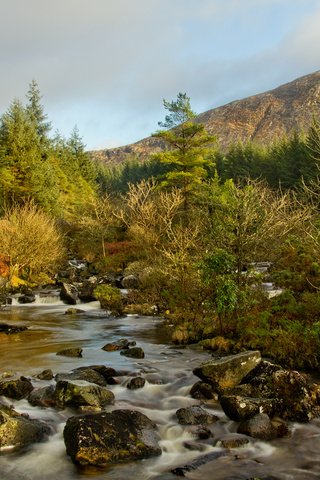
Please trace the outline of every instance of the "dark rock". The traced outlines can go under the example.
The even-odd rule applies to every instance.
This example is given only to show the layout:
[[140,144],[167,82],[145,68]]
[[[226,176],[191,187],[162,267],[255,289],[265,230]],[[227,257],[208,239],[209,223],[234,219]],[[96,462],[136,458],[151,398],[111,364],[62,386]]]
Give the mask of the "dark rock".
[[171,472],[173,474],[177,476],[182,476],[184,477],[186,473],[193,471],[202,466],[223,456],[229,455],[227,451],[219,451],[217,452],[212,452],[208,454],[200,456],[188,464],[181,467],[174,468]]
[[37,378],[41,380],[49,380],[53,379],[53,373],[51,369],[48,369],[44,370],[40,373],[35,376]]
[[209,413],[201,407],[197,405],[192,406],[178,409],[176,413],[179,423],[185,425],[209,424],[217,421],[218,417]]
[[96,276],[91,276],[89,279],[85,280],[80,288],[79,293],[78,295],[80,300],[83,302],[91,302],[97,300],[94,294],[94,290],[97,285],[98,280]]
[[56,353],[56,355],[58,355],[70,357],[78,357],[78,358],[82,357],[82,349],[80,348],[70,348],[68,349],[64,349]]
[[26,304],[35,302],[35,295],[33,294],[26,294],[18,297],[18,303],[22,304]]
[[271,440],[277,438],[277,429],[273,425],[268,415],[264,413],[261,413],[256,415],[248,420],[241,422],[238,428],[238,433],[244,434],[249,436],[263,440]]
[[190,394],[193,398],[202,400],[207,399],[211,399],[215,397],[215,393],[213,388],[210,384],[200,381],[195,383],[192,387],[190,391]]
[[104,466],[114,463],[129,461],[151,457],[162,454],[158,442],[159,438],[156,429],[156,425],[147,417],[140,412],[129,410],[115,410],[110,413],[105,412],[93,415],[85,415],[68,418],[64,431],[64,437],[67,453],[75,464],[85,465]]
[[256,415],[256,414],[264,412],[273,417],[274,412],[276,408],[276,401],[273,399],[255,398],[236,396],[238,395],[227,395],[220,398],[220,403],[222,408],[227,416],[232,420],[236,421],[240,421],[248,419]]
[[0,323],[0,333],[4,333],[8,334],[19,333],[23,331],[27,330],[27,328],[26,326],[22,326],[10,325],[4,323]]
[[145,383],[145,379],[141,377],[135,377],[130,380],[131,381],[127,384],[127,388],[132,390],[133,389],[139,389],[144,387]]
[[28,397],[28,401],[32,406],[49,407],[55,406],[56,401],[55,400],[55,387],[54,385],[50,385],[42,388],[35,389],[30,393]]
[[67,304],[74,305],[77,303],[78,297],[78,292],[77,288],[73,285],[69,283],[63,283],[62,286],[60,293],[60,298],[63,302]]
[[0,394],[13,399],[19,400],[28,396],[31,391],[33,390],[33,386],[30,380],[24,377],[19,377],[21,378],[10,380],[0,380]]
[[81,380],[102,386],[107,386],[107,381],[105,377],[94,369],[89,367],[80,367],[69,373],[59,373],[54,377],[57,382],[61,380]]
[[114,385],[119,383],[116,379],[112,378],[115,376],[119,376],[121,372],[118,372],[112,368],[102,365],[94,365],[88,367],[94,370],[104,377],[108,385]]
[[100,410],[101,408],[114,403],[114,394],[105,388],[98,386],[99,385],[88,384],[84,382],[72,382],[65,380],[61,380],[56,383],[55,396],[56,403],[59,408],[63,408],[67,406],[77,409],[84,407],[93,407]]
[[122,355],[126,356],[126,357],[142,359],[145,356],[144,353],[143,349],[139,347],[134,347],[125,350],[121,350],[120,353]]
[[211,384],[217,393],[223,394],[240,383],[243,378],[260,363],[261,359],[260,351],[250,351],[217,359],[213,359],[206,362],[194,369],[193,373],[205,382]]
[[205,450],[207,447],[207,445],[199,442],[193,441],[185,441],[184,443],[183,441],[183,446],[187,449],[191,451],[197,451],[201,452]]
[[0,449],[19,449],[35,442],[40,442],[50,433],[50,429],[38,420],[33,420],[25,417],[25,416],[18,413],[10,407],[0,404]]

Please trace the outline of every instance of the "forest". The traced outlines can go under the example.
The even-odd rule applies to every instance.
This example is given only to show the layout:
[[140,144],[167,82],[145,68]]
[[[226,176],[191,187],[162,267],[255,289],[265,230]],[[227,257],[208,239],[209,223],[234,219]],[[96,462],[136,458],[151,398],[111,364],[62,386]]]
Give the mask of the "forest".
[[[164,101],[165,117],[154,134],[168,146],[162,153],[155,154],[142,164],[137,158],[112,166],[92,160],[76,126],[67,140],[58,133],[52,134],[52,126],[45,114],[38,85],[32,80],[24,102],[15,99],[0,119],[0,283],[3,293],[54,284],[57,272],[64,268],[68,259],[83,259],[96,275],[133,275],[138,286],[129,291],[126,301],[136,311],[148,311],[151,306],[169,322],[173,342],[182,344],[197,343],[219,354],[239,352],[245,349],[258,349],[265,356],[290,367],[313,369],[320,366],[320,264],[319,207],[320,123],[316,115],[307,132],[295,132],[266,146],[250,143],[236,143],[223,152],[215,137],[207,133],[204,125],[197,123],[187,94],[179,93],[174,101]],[[122,311],[117,288],[105,286],[95,293],[108,305],[114,304]],[[273,296],[263,288],[266,283],[274,284],[278,294]],[[262,262],[269,266],[263,274],[255,267]]]

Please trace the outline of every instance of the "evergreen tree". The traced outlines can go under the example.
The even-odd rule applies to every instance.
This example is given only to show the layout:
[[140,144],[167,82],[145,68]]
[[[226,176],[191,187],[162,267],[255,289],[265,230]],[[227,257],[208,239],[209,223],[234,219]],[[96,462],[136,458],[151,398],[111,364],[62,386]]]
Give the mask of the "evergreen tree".
[[48,135],[51,128],[51,123],[47,121],[47,116],[44,112],[43,107],[41,103],[41,96],[39,87],[36,81],[32,80],[29,86],[29,89],[26,96],[28,100],[26,110],[30,118],[36,129],[39,139],[42,148],[47,147],[49,142]]
[[152,135],[164,141],[168,147],[167,151],[155,155],[156,159],[165,164],[170,165],[170,170],[164,175],[164,179],[161,184],[162,187],[176,187],[180,189],[184,197],[185,211],[190,200],[196,193],[207,174],[206,168],[212,164],[212,160],[207,158],[208,150],[208,146],[214,142],[215,137],[207,133],[203,124],[194,122],[195,113],[191,110],[190,99],[186,94],[179,93],[176,101],[169,102],[165,100],[163,102],[164,108],[170,112],[165,118],[165,122],[159,122],[159,126],[168,130],[160,130]]
[[77,126],[75,126],[72,131],[70,137],[67,142],[66,145],[71,155],[74,165],[78,168],[80,173],[86,181],[93,183],[97,176],[97,170],[95,166],[90,158],[89,154],[85,150],[85,145],[81,136],[80,135],[79,130]]

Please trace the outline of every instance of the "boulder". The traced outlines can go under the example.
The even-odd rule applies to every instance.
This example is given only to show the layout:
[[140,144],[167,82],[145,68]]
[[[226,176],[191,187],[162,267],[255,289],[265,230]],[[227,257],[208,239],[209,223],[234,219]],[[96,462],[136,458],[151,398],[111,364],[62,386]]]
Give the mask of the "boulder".
[[28,402],[33,406],[47,407],[51,407],[55,406],[56,403],[55,398],[55,388],[54,384],[49,386],[44,387],[36,389],[35,389],[29,394],[28,398]]
[[77,315],[85,312],[84,310],[77,308],[72,307],[68,308],[65,312],[65,315]]
[[127,349],[134,344],[135,346],[135,342],[129,342],[129,340],[125,339],[119,339],[118,341],[110,343],[108,343],[102,347],[103,350],[108,351],[114,351]]
[[138,289],[140,284],[139,280],[136,276],[131,274],[132,275],[128,275],[123,278],[121,283],[123,288],[128,289]]
[[13,399],[19,400],[28,396],[31,391],[33,390],[33,386],[30,380],[22,376],[18,379],[6,380],[0,380],[0,394]]
[[78,297],[78,290],[73,284],[67,283],[63,283],[60,292],[60,298],[63,302],[67,304],[74,305],[77,303]]
[[41,380],[49,380],[53,379],[53,373],[51,369],[46,369],[39,373],[40,374],[35,375],[35,377]]
[[215,397],[215,393],[213,388],[210,384],[200,381],[195,383],[192,387],[190,391],[190,394],[193,398],[201,400],[205,400],[212,399]]
[[220,398],[220,403],[223,410],[228,417],[232,420],[236,421],[240,421],[248,419],[254,416],[259,413],[266,413],[272,417],[274,413],[276,408],[276,402],[274,399],[256,398],[244,397],[236,395],[227,395]]
[[28,329],[26,328],[28,327],[24,326],[11,325],[4,323],[0,323],[0,333],[10,334],[19,333]]
[[130,348],[123,350],[120,351],[120,354],[125,356],[127,357],[141,359],[145,357],[144,352],[142,348],[138,347],[132,347],[134,348]]
[[92,407],[96,409],[100,409],[106,406],[114,403],[114,394],[108,389],[81,381],[76,381],[58,380],[55,391],[55,398],[56,404],[59,408],[70,407],[77,409],[85,409],[85,407]]
[[259,413],[253,417],[248,420],[241,422],[237,430],[239,433],[247,435],[251,437],[263,440],[271,440],[277,438],[277,429],[273,425],[268,415],[264,413]]
[[84,281],[81,286],[79,290],[79,295],[78,293],[79,299],[83,302],[91,302],[97,300],[94,294],[94,290],[97,284],[98,279],[94,276],[91,276],[91,277]]
[[68,349],[64,349],[56,353],[56,355],[58,355],[70,357],[74,357],[78,358],[82,357],[82,349],[80,348],[70,348]]
[[18,413],[10,407],[0,404],[0,450],[11,449],[20,449],[32,443],[42,441],[50,432],[50,428],[39,421],[30,419]]
[[218,417],[209,413],[200,406],[196,405],[192,406],[178,409],[176,412],[176,416],[178,417],[178,422],[183,425],[196,425],[200,424],[202,425],[214,423],[218,420]]
[[210,360],[202,364],[193,371],[193,373],[205,382],[211,384],[218,394],[223,394],[240,383],[243,378],[261,362],[261,355],[259,351],[249,351],[239,354]]
[[18,297],[18,303],[22,304],[26,304],[35,302],[35,295],[33,294],[25,294]]
[[222,437],[216,442],[216,446],[228,449],[233,449],[242,447],[247,445],[251,442],[250,441],[247,436],[244,436],[240,434],[227,434]]
[[148,417],[137,411],[127,410],[115,410],[110,413],[105,412],[98,414],[91,414],[68,418],[63,434],[67,453],[75,464],[99,466],[106,466],[110,464],[129,461],[151,457],[161,454],[161,449],[158,443],[159,438],[157,433],[156,426]]
[[144,387],[145,383],[145,379],[141,377],[135,377],[130,380],[131,381],[127,384],[127,388],[132,390],[135,389],[139,389]]
[[94,365],[87,367],[89,368],[96,371],[97,372],[104,377],[108,385],[113,385],[119,383],[112,377],[117,376],[121,374],[111,367],[110,367],[103,365]]
[[81,380],[101,386],[107,386],[107,381],[105,377],[101,374],[92,368],[88,367],[80,367],[69,373],[59,373],[54,377],[57,382],[61,380]]

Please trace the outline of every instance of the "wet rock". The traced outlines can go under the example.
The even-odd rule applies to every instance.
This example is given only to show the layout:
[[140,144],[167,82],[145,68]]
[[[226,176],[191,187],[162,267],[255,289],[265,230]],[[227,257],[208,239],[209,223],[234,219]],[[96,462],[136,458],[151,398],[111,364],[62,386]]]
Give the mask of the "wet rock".
[[26,304],[35,302],[35,295],[33,294],[26,294],[18,297],[18,303],[22,304]]
[[78,293],[79,299],[83,302],[91,302],[96,300],[96,298],[94,294],[94,290],[96,286],[98,281],[97,277],[93,276],[91,276],[91,277],[84,281],[81,286],[79,290],[79,295]]
[[103,350],[108,351],[114,351],[128,349],[131,344],[135,342],[129,342],[129,340],[125,339],[119,339],[118,341],[110,343],[108,343],[102,347]]
[[78,297],[78,291],[76,287],[72,284],[68,283],[63,283],[62,286],[60,293],[60,298],[63,302],[67,304],[74,305],[77,303]]
[[54,384],[49,386],[44,387],[36,389],[35,389],[29,394],[28,398],[28,402],[33,406],[47,407],[51,407],[55,406],[56,403],[55,398],[55,388]]
[[63,408],[67,406],[77,409],[84,407],[94,407],[98,409],[114,403],[114,394],[109,390],[98,385],[88,384],[85,382],[73,382],[65,380],[61,380],[57,382],[55,393],[55,400],[58,407]]
[[233,449],[242,447],[247,445],[251,442],[250,441],[247,437],[248,436],[243,436],[239,434],[228,434],[219,439],[216,443],[216,446],[228,449]]
[[50,433],[50,429],[38,420],[33,420],[25,417],[25,416],[18,413],[10,407],[0,404],[0,449],[19,449],[35,442],[40,442]]
[[80,314],[85,312],[84,310],[76,308],[69,308],[65,311],[65,315],[75,315]]
[[5,323],[0,323],[0,333],[4,333],[9,334],[19,333],[23,331],[27,330],[27,327],[25,326],[9,325]]
[[204,465],[221,457],[224,456],[228,455],[228,451],[220,451],[216,452],[212,452],[208,454],[200,456],[188,464],[184,465],[185,466],[174,468],[176,469],[171,470],[171,473],[177,476],[186,476],[185,474],[193,471]]
[[53,379],[54,376],[52,370],[50,369],[46,369],[39,373],[40,374],[35,375],[35,377],[41,380],[49,380]]
[[127,357],[141,359],[145,357],[144,352],[142,348],[140,347],[134,347],[125,350],[121,350],[120,353],[120,354],[125,356]]
[[256,415],[256,414],[264,412],[271,416],[273,416],[276,406],[275,399],[254,398],[238,396],[239,395],[228,395],[220,397],[220,403],[222,408],[227,416],[232,420],[236,421],[240,421],[248,419]]
[[131,381],[127,384],[127,388],[132,390],[135,389],[139,389],[144,387],[145,383],[145,379],[141,377],[135,377],[130,380]]
[[119,383],[116,379],[112,378],[120,375],[120,372],[118,372],[114,369],[112,367],[108,367],[104,365],[95,365],[87,367],[94,370],[104,377],[108,385],[114,385]]
[[260,413],[251,418],[240,423],[237,431],[239,433],[247,435],[251,437],[263,440],[271,440],[277,438],[277,429],[273,425],[268,415],[264,413]]
[[215,423],[218,419],[218,417],[209,413],[201,407],[197,405],[192,406],[178,409],[176,413],[179,423],[185,425],[208,424]]
[[56,353],[56,355],[58,355],[70,357],[78,357],[78,358],[82,357],[82,349],[80,348],[70,348],[68,349],[64,349]]
[[200,381],[195,383],[192,387],[190,391],[190,394],[193,398],[202,400],[215,398],[215,393],[213,388],[210,384]]
[[207,447],[207,445],[199,442],[193,441],[185,441],[184,443],[183,441],[183,446],[187,449],[191,451],[196,451],[203,452]]
[[18,379],[6,380],[0,380],[0,394],[13,399],[19,400],[28,396],[31,391],[33,390],[33,386],[30,380],[22,376]]
[[217,359],[213,359],[205,362],[194,370],[193,373],[205,382],[211,384],[218,394],[222,394],[230,390],[235,386],[239,384],[243,378],[261,362],[261,356],[259,351],[250,351]]
[[69,373],[59,373],[54,377],[57,382],[61,380],[81,380],[102,386],[107,386],[107,381],[104,376],[92,368],[88,367],[80,367]]
[[68,418],[63,434],[67,453],[71,458],[74,463],[83,465],[106,466],[113,463],[123,462],[146,458],[162,454],[158,442],[159,438],[156,429],[156,425],[147,417],[140,412],[129,410],[115,410],[110,413],[105,412],[93,415],[85,415]]

